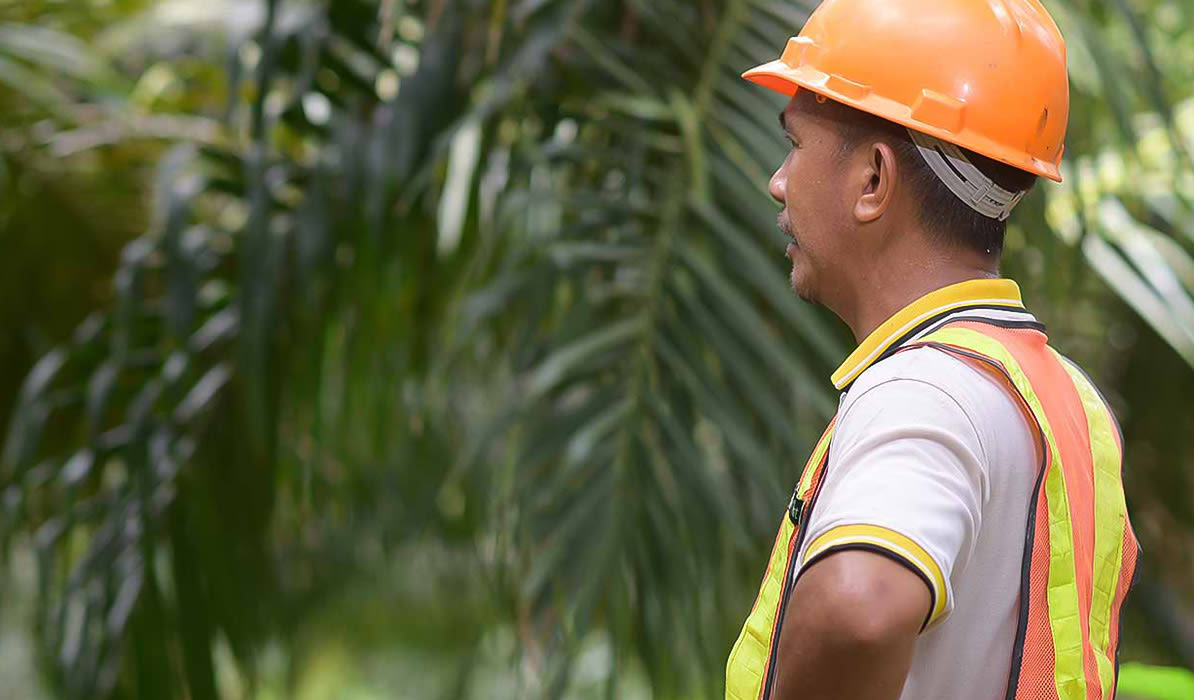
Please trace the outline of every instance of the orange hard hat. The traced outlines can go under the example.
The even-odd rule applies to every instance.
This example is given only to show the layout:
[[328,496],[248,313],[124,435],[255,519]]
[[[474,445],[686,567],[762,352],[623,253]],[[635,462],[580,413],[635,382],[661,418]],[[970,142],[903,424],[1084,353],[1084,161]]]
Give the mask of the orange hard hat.
[[1069,107],[1065,43],[1055,23],[1038,0],[824,0],[811,16],[798,36],[790,39],[780,59],[755,67],[742,77],[791,97],[801,86],[829,98],[1029,172],[1060,182],[1059,170]]

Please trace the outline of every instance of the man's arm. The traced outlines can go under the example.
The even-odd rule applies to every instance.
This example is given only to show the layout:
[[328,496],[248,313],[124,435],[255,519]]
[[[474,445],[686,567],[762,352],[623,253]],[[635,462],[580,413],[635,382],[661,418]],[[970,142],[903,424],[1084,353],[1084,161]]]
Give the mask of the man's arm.
[[924,580],[905,565],[883,555],[853,548],[828,554],[801,573],[783,620],[776,663],[776,683],[772,697],[778,700],[812,700],[849,698],[859,700],[893,700],[899,697],[909,668],[915,640],[930,612],[932,596]]

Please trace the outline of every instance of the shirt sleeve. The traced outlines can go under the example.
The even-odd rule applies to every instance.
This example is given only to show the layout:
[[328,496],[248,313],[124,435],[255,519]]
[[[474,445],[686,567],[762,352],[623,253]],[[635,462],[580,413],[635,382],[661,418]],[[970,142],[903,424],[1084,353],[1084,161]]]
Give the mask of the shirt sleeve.
[[962,570],[972,551],[981,522],[982,507],[987,491],[985,457],[978,433],[963,407],[943,389],[919,379],[897,378],[873,385],[844,405],[831,446],[827,472],[811,513],[799,563],[799,574],[830,553],[846,549],[865,549],[893,558],[921,577],[929,588],[933,599],[923,630],[946,620],[953,607],[951,577]]

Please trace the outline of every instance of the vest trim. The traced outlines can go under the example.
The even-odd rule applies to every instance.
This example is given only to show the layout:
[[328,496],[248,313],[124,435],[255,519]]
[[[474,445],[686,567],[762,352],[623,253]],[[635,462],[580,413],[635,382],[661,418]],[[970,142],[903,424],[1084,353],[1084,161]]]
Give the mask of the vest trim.
[[1046,334],[1046,325],[1036,320],[1021,320],[999,319],[973,315],[959,316],[951,314],[948,318],[938,319],[937,327],[925,334],[927,336],[948,325],[961,322],[980,323],[995,326],[1006,329],[1019,330],[1031,330]]
[[[1118,672],[1120,668],[1120,652],[1123,646],[1119,643],[1122,639],[1122,632],[1123,618],[1120,610],[1116,610],[1117,621],[1116,644],[1116,652],[1112,690],[1110,698],[1114,699],[1117,695],[1118,683]],[[1140,572],[1140,558],[1138,553],[1137,558],[1133,565],[1131,579],[1127,585],[1127,589],[1124,593],[1125,597],[1128,592],[1135,588],[1139,578]],[[1122,599],[1119,603],[1121,609],[1124,602]]]

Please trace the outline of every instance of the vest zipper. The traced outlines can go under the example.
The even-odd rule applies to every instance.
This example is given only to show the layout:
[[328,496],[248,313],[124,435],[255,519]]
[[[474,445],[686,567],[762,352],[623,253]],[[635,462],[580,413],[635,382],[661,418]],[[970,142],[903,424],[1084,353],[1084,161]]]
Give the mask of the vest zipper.
[[769,700],[772,693],[776,672],[776,661],[786,608],[795,585],[794,573],[801,547],[807,533],[807,525],[824,481],[828,467],[828,451],[827,449],[824,463],[806,507],[801,510],[800,522],[796,523],[797,531],[795,544],[792,549],[786,569],[784,586],[777,612],[776,630],[769,654],[765,684],[760,700]]

